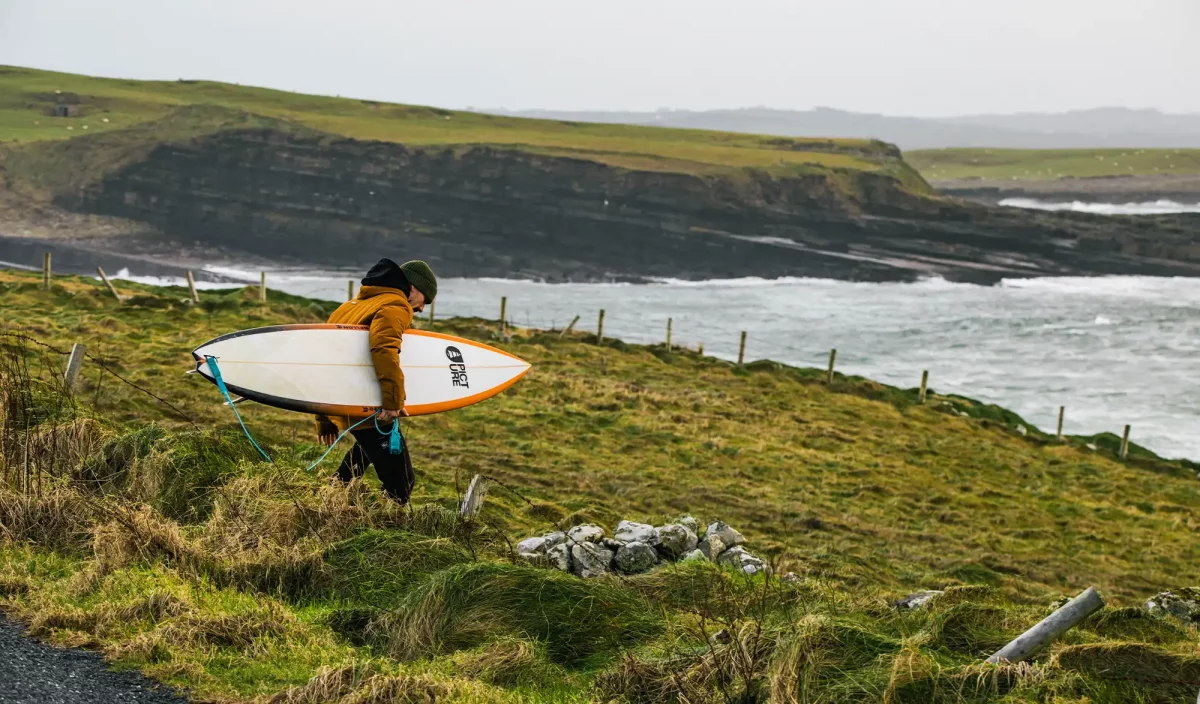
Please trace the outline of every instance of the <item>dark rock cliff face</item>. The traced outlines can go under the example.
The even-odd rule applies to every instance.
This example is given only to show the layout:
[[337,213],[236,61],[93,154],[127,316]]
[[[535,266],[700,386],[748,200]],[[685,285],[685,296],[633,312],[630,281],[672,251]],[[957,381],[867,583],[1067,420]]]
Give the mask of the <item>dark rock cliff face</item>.
[[[620,169],[593,162],[490,148],[424,148],[250,129],[224,132],[195,141],[157,146],[147,157],[55,202],[75,210],[131,218],[157,227],[167,242],[196,243],[318,266],[362,266],[381,256],[427,258],[443,276],[535,276],[552,280],[657,277],[708,278],[793,275],[873,280],[908,279],[930,274],[980,281],[1056,273],[1200,273],[1199,220],[1158,219],[1152,233],[1133,221],[1008,212],[909,194],[887,175],[852,172],[781,178],[750,171],[718,177]],[[1149,255],[1139,241],[1156,241]]]

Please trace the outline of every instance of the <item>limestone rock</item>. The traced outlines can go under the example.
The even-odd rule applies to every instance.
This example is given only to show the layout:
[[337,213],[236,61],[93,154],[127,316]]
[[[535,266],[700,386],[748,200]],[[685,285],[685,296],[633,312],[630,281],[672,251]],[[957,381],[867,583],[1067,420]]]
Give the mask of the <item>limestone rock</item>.
[[766,570],[765,562],[747,551],[742,546],[733,546],[722,552],[716,560],[720,565],[734,567],[749,575],[753,575]]
[[698,520],[689,515],[684,515],[677,519],[674,523],[681,525],[690,530],[695,535],[699,536],[700,532],[700,526]]
[[916,609],[924,606],[936,597],[944,593],[942,590],[925,590],[911,594],[896,602],[894,605],[897,609],[903,611]]
[[1200,587],[1186,587],[1157,594],[1146,603],[1146,609],[1153,614],[1173,617],[1188,623],[1200,623]]
[[577,575],[585,578],[602,576],[608,573],[614,556],[614,552],[594,542],[581,542],[571,547],[571,553],[573,572]]
[[567,533],[570,543],[581,543],[585,542],[596,543],[600,543],[605,536],[605,532],[602,527],[592,524],[584,524],[571,528]]
[[600,545],[615,552],[625,545],[625,543],[619,540],[612,538],[608,538],[606,537],[600,541]]
[[622,519],[618,524],[614,533],[614,538],[624,543],[639,542],[652,546],[658,545],[661,540],[657,529],[649,524],[638,523]]
[[548,551],[546,558],[549,562],[551,566],[561,571],[568,572],[572,571],[571,549],[569,545],[564,542],[555,546]]
[[716,535],[711,535],[706,537],[698,543],[698,548],[706,558],[712,561],[716,561],[717,557],[727,548],[724,542]]
[[698,540],[696,534],[681,524],[667,524],[657,529],[661,540],[658,546],[659,552],[669,559],[674,559],[697,548]]
[[546,555],[550,549],[566,541],[566,534],[562,532],[556,532],[536,537],[528,538],[519,542],[517,546],[518,555],[524,555],[528,554],[537,555]]
[[679,558],[678,562],[690,562],[707,559],[704,553],[700,549],[695,549]]
[[742,544],[745,542],[742,534],[728,525],[721,521],[717,521],[710,524],[706,530],[705,537],[710,538],[715,535],[719,538],[724,546],[729,547]]
[[658,557],[654,548],[644,542],[631,542],[622,546],[615,554],[614,565],[620,571],[627,574],[635,574],[647,571],[658,562]]
[[798,584],[801,582],[801,578],[793,572],[787,572],[780,578],[782,582],[789,584]]

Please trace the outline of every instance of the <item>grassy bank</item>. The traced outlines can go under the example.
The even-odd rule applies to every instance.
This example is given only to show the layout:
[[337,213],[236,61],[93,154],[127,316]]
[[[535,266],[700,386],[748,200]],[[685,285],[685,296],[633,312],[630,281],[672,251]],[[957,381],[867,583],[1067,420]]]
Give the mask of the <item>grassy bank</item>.
[[[0,319],[57,350],[84,341],[93,355],[72,398],[55,391],[60,355],[33,342],[4,338],[8,385],[8,418],[29,419],[29,426],[5,422],[5,487],[0,490],[0,599],[44,638],[101,648],[112,658],[211,699],[299,701],[426,701],[434,696],[467,701],[994,701],[1175,701],[1200,674],[1194,626],[1147,616],[1137,606],[1156,591],[1197,581],[1193,532],[1200,501],[1192,465],[1161,460],[1137,447],[1127,463],[1115,459],[1113,436],[1054,442],[1005,410],[939,394],[918,406],[915,392],[842,376],[826,387],[819,372],[756,361],[743,370],[690,352],[525,329],[502,338],[493,322],[459,319],[438,323],[435,329],[495,343],[533,362],[532,374],[501,396],[458,412],[408,421],[419,479],[412,512],[400,512],[368,485],[337,489],[303,468],[319,455],[307,418],[263,407],[244,406],[247,422],[277,460],[274,466],[258,461],[213,387],[187,371],[192,347],[222,332],[268,324],[322,320],[331,304],[272,293],[264,306],[251,291],[203,292],[201,306],[184,305],[184,291],[121,283],[130,299],[119,305],[96,281],[62,277],[46,292],[33,275],[0,273]],[[746,533],[749,546],[800,581],[743,577],[702,563],[624,579],[586,580],[514,563],[508,544],[524,536],[585,521],[666,520],[683,513],[727,521]],[[1049,612],[1048,602],[1089,585],[1103,589],[1110,605],[1028,666],[983,667],[979,660]],[[458,492],[476,472],[497,478],[478,522],[456,519]],[[928,609],[899,614],[888,602],[916,588],[947,589]],[[181,413],[101,370],[101,364],[175,405]]]
[[973,178],[1011,180],[1033,180],[1167,174],[1200,174],[1200,149],[1004,149],[956,148],[908,151],[904,155],[906,160],[928,180],[949,180]]
[[[885,143],[863,140],[779,138],[709,131],[579,123],[497,116],[435,108],[301,94],[208,81],[142,81],[110,79],[0,66],[0,140],[24,144],[64,140],[143,127],[141,139],[159,141],[165,137],[149,127],[184,107],[202,105],[285,122],[327,134],[362,140],[401,143],[416,147],[481,145],[590,160],[632,169],[692,173],[720,173],[752,168],[783,174],[816,169],[873,170],[896,171],[920,188],[920,181]],[[196,133],[221,128],[215,111],[209,123],[191,126]],[[76,117],[52,117],[59,104],[69,104]]]

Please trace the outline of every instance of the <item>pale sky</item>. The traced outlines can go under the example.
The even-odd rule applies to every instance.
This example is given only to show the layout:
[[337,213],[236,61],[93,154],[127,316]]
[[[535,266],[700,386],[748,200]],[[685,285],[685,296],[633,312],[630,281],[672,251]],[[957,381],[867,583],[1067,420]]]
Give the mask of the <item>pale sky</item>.
[[314,93],[459,108],[652,110],[660,107],[702,109],[762,106],[797,109],[821,106],[887,114],[933,116],[990,112],[1059,111],[1112,105],[1200,113],[1200,0],[591,0],[45,0],[0,0],[0,63],[106,76],[153,79],[202,78]]

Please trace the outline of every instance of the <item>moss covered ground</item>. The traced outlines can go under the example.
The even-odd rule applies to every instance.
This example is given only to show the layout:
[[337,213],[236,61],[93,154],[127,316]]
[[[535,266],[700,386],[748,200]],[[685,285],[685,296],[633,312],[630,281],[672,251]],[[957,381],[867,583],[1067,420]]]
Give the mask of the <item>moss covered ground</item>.
[[[348,489],[327,484],[338,454],[312,474],[301,470],[319,456],[308,418],[262,406],[242,406],[248,424],[277,462],[259,461],[213,387],[188,371],[191,348],[220,333],[262,325],[323,320],[331,305],[271,291],[264,305],[254,291],[202,292],[200,306],[187,305],[185,291],[122,283],[123,304],[89,278],[58,277],[48,292],[32,274],[0,273],[5,381],[3,486],[0,495],[0,604],[44,639],[102,649],[118,666],[135,667],[204,699],[226,701],[410,701],[1167,702],[1195,695],[1200,675],[1195,625],[1147,615],[1139,606],[1157,591],[1196,582],[1198,485],[1192,463],[1162,460],[1138,446],[1121,462],[1111,436],[1055,441],[1004,409],[935,393],[921,406],[915,391],[839,376],[827,386],[821,372],[757,360],[741,368],[690,351],[534,330],[499,331],[494,320],[439,320],[434,329],[496,344],[534,363],[531,374],[499,397],[457,412],[407,421],[419,477],[411,511],[381,499],[372,476]],[[775,577],[747,577],[704,564],[668,568],[635,577],[586,580],[516,562],[509,547],[522,537],[591,520],[611,528],[620,517],[658,523],[684,513],[726,521],[745,532],[750,549],[772,562]],[[1103,591],[1109,605],[1028,664],[984,667],[980,660],[1049,612],[1050,604],[1091,584]],[[494,479],[479,519],[463,522],[455,511],[461,491],[476,472]],[[89,345],[80,387],[68,396],[56,381],[64,350],[77,341]],[[920,587],[946,590],[925,609],[899,613],[890,602]],[[170,402],[177,410],[115,378],[101,366]]]

